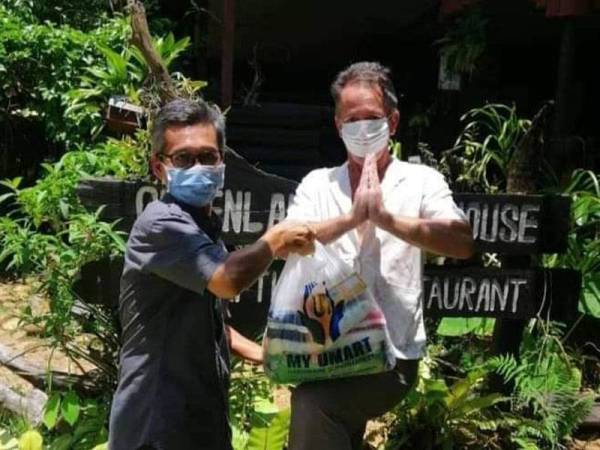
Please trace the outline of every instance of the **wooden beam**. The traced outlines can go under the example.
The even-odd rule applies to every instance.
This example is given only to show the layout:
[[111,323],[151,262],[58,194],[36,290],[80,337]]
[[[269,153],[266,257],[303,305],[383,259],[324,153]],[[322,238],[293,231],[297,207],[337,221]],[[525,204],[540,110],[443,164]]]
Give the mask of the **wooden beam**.
[[235,13],[235,0],[224,0],[224,21],[222,43],[222,59],[221,82],[221,106],[224,108],[231,106],[233,98],[233,76],[234,54]]

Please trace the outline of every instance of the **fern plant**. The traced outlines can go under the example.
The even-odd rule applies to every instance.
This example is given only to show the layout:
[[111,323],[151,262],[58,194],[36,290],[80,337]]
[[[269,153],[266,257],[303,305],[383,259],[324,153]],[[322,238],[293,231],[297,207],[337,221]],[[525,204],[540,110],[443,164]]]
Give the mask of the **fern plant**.
[[514,384],[514,391],[511,401],[511,409],[513,413],[531,417],[531,421],[525,422],[517,427],[513,441],[522,446],[539,446],[546,445],[557,449],[563,440],[568,439],[575,428],[587,415],[591,409],[594,397],[580,394],[581,374],[571,357],[564,349],[561,341],[562,327],[555,323],[542,321],[537,319],[526,332],[522,345],[519,361],[512,356],[504,355],[492,358],[489,366],[507,381]]

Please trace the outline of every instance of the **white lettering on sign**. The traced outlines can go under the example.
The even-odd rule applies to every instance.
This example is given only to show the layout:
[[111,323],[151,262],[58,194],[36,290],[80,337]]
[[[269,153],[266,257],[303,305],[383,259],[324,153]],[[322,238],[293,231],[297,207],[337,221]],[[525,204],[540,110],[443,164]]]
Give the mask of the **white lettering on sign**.
[[[287,209],[286,198],[283,193],[272,193],[268,207],[268,219],[266,214],[259,216],[266,218],[266,223],[252,220],[252,214],[258,212],[267,213],[267,204],[258,208],[252,206],[253,194],[249,191],[233,191],[228,189],[217,193],[216,199],[224,198],[223,207],[215,206],[213,211],[222,218],[223,226],[223,232],[232,232],[236,234],[245,233],[258,234],[278,223],[285,219]],[[160,193],[155,186],[143,186],[137,191],[135,201],[136,215],[140,215],[148,203],[159,198]],[[294,195],[290,194],[287,200],[288,204],[293,201]]]
[[426,305],[428,310],[434,305],[439,311],[469,312],[474,313],[489,312],[507,312],[516,313],[521,299],[522,287],[527,285],[528,280],[520,277],[510,277],[502,278],[486,277],[479,279],[467,276],[460,277],[424,276],[425,283],[430,285]]
[[[224,194],[224,205],[222,210],[223,232],[232,232],[237,234],[244,233],[258,234],[278,223],[285,219],[287,208],[285,195],[282,193],[272,193],[268,207],[268,217],[264,213],[259,217],[267,217],[266,223],[259,221],[252,221],[252,214],[259,212],[267,213],[267,205],[262,205],[259,207],[253,206],[253,194],[249,191],[236,191],[226,190]],[[221,208],[214,208],[217,214],[221,213]],[[293,201],[293,194],[288,197],[288,202]]]
[[228,190],[225,193],[222,221],[223,219],[223,232],[228,232],[232,230],[236,233],[240,233],[242,229],[243,207],[243,202],[244,200],[242,191],[237,191],[236,194],[235,201],[234,199],[232,191]]
[[525,204],[522,208],[520,214],[519,220],[518,241],[526,243],[535,243],[535,237],[526,235],[528,229],[536,230],[538,227],[538,223],[537,218],[532,215],[533,212],[538,213],[540,208],[539,205],[529,205]]
[[514,205],[508,204],[503,206],[500,219],[505,226],[500,229],[499,233],[499,237],[501,241],[506,242],[515,242],[518,238],[518,227],[517,223],[519,218],[519,209]]
[[244,203],[243,226],[243,231],[249,233],[260,233],[264,229],[264,225],[260,222],[251,222],[250,214],[252,210],[251,207],[251,200],[252,192],[244,192]]
[[517,205],[513,204],[489,204],[478,201],[470,201],[466,203],[459,203],[459,207],[464,211],[472,227],[474,239],[493,243],[497,242],[510,243],[532,244],[536,242],[536,232],[539,228],[538,217],[540,210],[540,205],[530,204]]
[[274,193],[271,197],[269,216],[268,223],[268,228],[285,219],[286,213],[285,196],[280,193]]
[[136,216],[139,216],[150,202],[158,199],[159,193],[157,189],[153,186],[143,186],[137,191],[135,201],[136,212]]

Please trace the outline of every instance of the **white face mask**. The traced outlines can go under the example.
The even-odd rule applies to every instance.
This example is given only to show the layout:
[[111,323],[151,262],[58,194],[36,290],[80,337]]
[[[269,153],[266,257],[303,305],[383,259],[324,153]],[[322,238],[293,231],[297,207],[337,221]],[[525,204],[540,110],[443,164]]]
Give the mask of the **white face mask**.
[[364,158],[368,155],[377,153],[382,150],[386,149],[389,139],[389,128],[387,118],[372,120],[364,120],[346,123],[343,124],[341,130],[341,136],[348,151],[357,157]]

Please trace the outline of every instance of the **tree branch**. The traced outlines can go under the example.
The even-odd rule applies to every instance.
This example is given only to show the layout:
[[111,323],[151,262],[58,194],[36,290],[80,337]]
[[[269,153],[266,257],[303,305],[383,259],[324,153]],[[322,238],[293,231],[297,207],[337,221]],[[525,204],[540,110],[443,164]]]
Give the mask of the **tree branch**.
[[176,88],[166,66],[157,52],[153,45],[149,29],[144,6],[140,0],[128,0],[128,6],[131,16],[131,24],[132,32],[131,43],[139,49],[147,63],[150,71],[151,76],[156,84],[161,102],[166,103],[178,97]]

